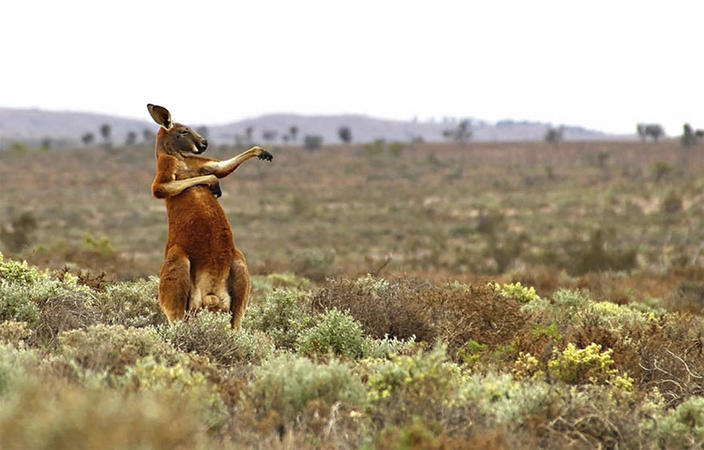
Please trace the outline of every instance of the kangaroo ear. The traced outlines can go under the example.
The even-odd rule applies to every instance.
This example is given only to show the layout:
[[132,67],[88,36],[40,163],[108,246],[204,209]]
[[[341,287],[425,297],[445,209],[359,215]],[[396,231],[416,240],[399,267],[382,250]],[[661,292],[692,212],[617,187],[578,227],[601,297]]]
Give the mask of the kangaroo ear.
[[173,124],[169,111],[165,108],[161,106],[151,104],[147,104],[147,107],[151,116],[155,122],[165,129],[170,129]]

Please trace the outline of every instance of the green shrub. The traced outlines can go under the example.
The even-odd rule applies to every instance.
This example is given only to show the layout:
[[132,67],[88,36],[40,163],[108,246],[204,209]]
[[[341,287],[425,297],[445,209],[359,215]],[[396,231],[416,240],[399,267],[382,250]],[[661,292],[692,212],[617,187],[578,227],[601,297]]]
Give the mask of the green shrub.
[[18,284],[11,284],[4,280],[0,280],[0,321],[18,321],[28,323],[30,327],[34,327],[39,321],[39,307],[31,300],[31,287]]
[[600,384],[607,383],[626,390],[631,390],[633,386],[633,381],[627,374],[619,375],[617,370],[610,367],[614,364],[612,357],[613,349],[608,349],[602,353],[600,345],[593,343],[582,349],[578,349],[572,342],[561,352],[555,350],[552,359],[547,363],[551,375],[568,384],[581,384],[585,383]]
[[445,408],[452,406],[461,383],[461,371],[457,365],[447,361],[446,347],[438,344],[432,351],[426,352],[422,350],[411,356],[393,356],[388,360],[366,360],[365,372],[367,373],[369,390],[367,399],[381,416],[387,416],[392,421],[404,421],[413,416],[433,417]]
[[704,440],[704,397],[698,396],[692,396],[676,408],[663,415],[661,414],[654,423],[654,428],[652,422],[647,424],[651,430],[649,434],[657,439],[660,448],[694,448],[701,445]]
[[492,287],[502,295],[503,297],[516,299],[522,303],[525,303],[533,301],[539,301],[540,298],[533,287],[524,286],[519,282],[501,285],[498,283],[493,283]]
[[551,322],[555,322],[559,327],[566,325],[571,321],[574,315],[590,302],[588,293],[584,291],[561,289],[555,292],[552,297],[552,302],[546,299],[538,298],[525,303],[521,307],[521,311],[530,314],[536,315],[544,320]]
[[156,330],[149,328],[126,328],[121,325],[104,325],[100,324],[81,330],[64,331],[59,337],[59,353],[63,356],[77,362],[82,368],[97,372],[106,372],[110,374],[124,374],[132,364],[141,358],[151,355],[157,355],[161,359],[173,360],[176,351],[167,343],[162,340]]
[[333,308],[318,317],[314,326],[302,332],[298,338],[296,346],[298,352],[306,355],[332,353],[338,355],[356,358],[363,356],[365,348],[365,342],[362,325],[352,317],[345,313]]
[[294,420],[312,401],[321,401],[331,405],[336,402],[341,402],[351,407],[361,407],[365,402],[365,389],[361,381],[350,369],[347,365],[333,359],[326,364],[317,364],[304,357],[300,357],[289,354],[284,354],[266,362],[255,371],[253,380],[250,384],[252,400],[260,415],[265,416],[274,411],[287,421]]
[[245,327],[262,331],[272,338],[277,348],[293,349],[299,336],[302,331],[313,325],[313,319],[311,313],[311,303],[310,296],[305,292],[294,289],[277,289],[269,294],[259,301],[251,302],[244,320]]
[[409,355],[415,353],[418,346],[413,335],[410,339],[399,339],[387,336],[381,339],[366,337],[364,345],[364,355],[369,358],[386,359],[390,358],[395,355]]
[[493,424],[510,423],[528,415],[545,406],[545,402],[550,388],[548,384],[543,382],[520,382],[516,380],[509,374],[498,374],[492,372],[485,374],[476,374],[465,379],[459,393],[460,401],[469,403],[473,409],[477,409]]
[[619,305],[609,302],[591,302],[578,313],[577,321],[580,321],[597,323],[601,328],[619,333],[623,333],[631,330],[646,329],[649,324],[657,322],[656,314],[652,312],[645,313],[630,307],[630,305]]
[[[0,404],[2,404],[2,396],[13,389],[12,385],[33,375],[38,371],[40,364],[40,360],[38,355],[35,350],[28,349],[23,346],[16,346],[11,343],[6,343],[0,342]],[[0,408],[0,414],[2,414],[2,408]]]
[[40,271],[34,267],[30,267],[26,261],[20,262],[22,263],[10,259],[5,261],[1,252],[0,255],[0,280],[5,280],[10,283],[16,283],[26,285],[30,285],[35,283],[40,280],[48,279],[48,273]]
[[274,347],[269,337],[256,330],[235,332],[231,327],[229,314],[201,311],[171,325],[165,325],[159,328],[161,335],[177,349],[185,353],[194,352],[206,356],[221,365],[229,366],[238,363],[257,364],[262,360],[270,356],[274,352]]
[[487,346],[476,341],[472,339],[459,349],[457,355],[459,359],[467,365],[471,365],[477,362],[481,357],[483,353],[487,350]]
[[179,361],[171,365],[167,365],[157,361],[152,355],[139,360],[133,365],[128,367],[122,382],[125,387],[145,391],[171,394],[183,398],[188,399],[190,403],[196,405],[199,413],[210,427],[222,425],[227,415],[225,403],[218,393],[218,387],[210,382],[202,373],[192,370],[186,357],[181,357]]
[[0,320],[26,321],[34,331],[32,339],[42,341],[52,340],[63,330],[86,327],[95,323],[98,319],[90,306],[91,301],[95,298],[95,294],[89,287],[78,284],[78,277],[66,273],[61,280],[50,277],[48,273],[39,271],[35,268],[9,260],[0,262],[2,270],[2,279],[0,279]]

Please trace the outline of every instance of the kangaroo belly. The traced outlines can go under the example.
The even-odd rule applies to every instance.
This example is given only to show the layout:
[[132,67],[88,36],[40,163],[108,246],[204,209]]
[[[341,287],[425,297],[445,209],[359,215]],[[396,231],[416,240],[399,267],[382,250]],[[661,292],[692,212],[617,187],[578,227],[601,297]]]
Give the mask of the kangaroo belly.
[[187,253],[192,264],[198,264],[216,261],[230,264],[234,255],[234,240],[228,219],[219,203],[206,187],[196,186],[173,198],[167,199],[167,211],[169,223],[169,237],[167,246],[178,245]]
[[167,200],[167,211],[169,222],[169,236],[167,248],[176,245],[183,249],[190,261],[192,287],[189,302],[189,310],[208,309],[218,311],[229,311],[231,298],[227,288],[227,282],[235,253],[234,239],[229,222],[219,203],[207,188],[198,186],[185,191],[180,195]]

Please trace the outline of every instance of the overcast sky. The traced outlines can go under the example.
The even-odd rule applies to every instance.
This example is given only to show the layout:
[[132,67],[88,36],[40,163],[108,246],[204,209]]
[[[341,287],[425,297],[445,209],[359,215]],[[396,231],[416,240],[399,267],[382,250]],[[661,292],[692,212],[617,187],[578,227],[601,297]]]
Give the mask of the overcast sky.
[[670,134],[679,133],[684,121],[704,129],[704,1],[456,1],[269,1],[265,0],[231,1],[47,1],[5,1],[2,6],[0,85],[0,106],[91,111],[147,119],[147,101],[168,106],[175,120],[190,123],[222,123],[271,112],[295,112],[309,114],[361,113],[388,118],[474,117],[493,121],[508,118],[576,124],[612,132],[633,133],[637,121],[663,122]]

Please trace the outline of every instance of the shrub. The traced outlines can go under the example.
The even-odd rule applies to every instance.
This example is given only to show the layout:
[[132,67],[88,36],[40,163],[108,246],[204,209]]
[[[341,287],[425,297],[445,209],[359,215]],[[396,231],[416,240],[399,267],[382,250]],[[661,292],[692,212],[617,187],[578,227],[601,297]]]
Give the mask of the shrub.
[[588,320],[588,316],[594,317],[595,321],[602,327],[606,329],[618,332],[624,332],[641,328],[647,328],[648,324],[656,322],[656,314],[652,312],[643,313],[626,305],[619,305],[609,302],[594,302],[589,304],[580,311],[578,320]]
[[583,242],[579,239],[569,243],[565,248],[568,258],[564,263],[567,272],[573,275],[579,275],[591,272],[614,271],[630,271],[637,267],[637,255],[638,253],[636,248],[630,248],[610,250],[607,244],[604,231],[598,228],[592,235],[588,242]]
[[27,322],[6,321],[4,322],[0,322],[0,343],[7,343],[17,345],[28,338],[32,332]]
[[441,286],[416,281],[402,280],[391,282],[369,276],[353,280],[337,280],[329,282],[313,299],[315,306],[322,310],[334,308],[347,311],[362,324],[367,334],[379,338],[386,335],[406,340],[414,335],[419,342],[433,343],[440,337],[453,352],[472,339],[480,341],[493,349],[497,346],[507,344],[521,327],[525,326],[527,317],[522,314],[516,301],[504,298],[491,287],[453,284]]
[[82,368],[98,372],[106,371],[111,374],[124,374],[128,368],[141,358],[151,355],[157,355],[161,359],[168,359],[172,360],[175,356],[175,351],[169,344],[164,342],[155,330],[149,329],[126,328],[121,325],[104,325],[100,324],[83,330],[73,330],[64,332],[59,336],[60,354],[77,362]]
[[287,421],[294,420],[312,401],[321,401],[330,405],[336,402],[341,402],[351,407],[358,407],[364,404],[365,390],[361,380],[344,364],[333,359],[326,364],[317,364],[304,357],[300,357],[289,354],[284,354],[265,363],[255,371],[253,380],[250,384],[252,402],[261,416],[265,416],[274,411]]
[[545,406],[546,399],[549,391],[549,384],[542,382],[520,382],[516,380],[509,374],[487,373],[489,374],[476,374],[466,379],[462,384],[459,395],[461,401],[468,402],[473,408],[477,408],[488,420],[489,424],[500,424],[514,421],[526,416]]
[[19,252],[30,244],[34,233],[38,226],[35,216],[30,212],[25,212],[11,221],[11,227],[4,226],[0,227],[0,239],[11,252]]
[[437,331],[433,329],[430,310],[423,308],[421,297],[428,286],[415,282],[401,283],[393,283],[369,275],[355,280],[332,280],[321,290],[314,295],[313,302],[316,307],[322,310],[335,308],[347,311],[362,324],[367,333],[377,338],[382,338],[386,335],[405,340],[414,336],[423,341],[433,341],[437,335]]
[[291,289],[306,290],[311,287],[311,282],[307,279],[291,273],[274,273],[264,276],[252,276],[252,290],[264,292],[268,295],[272,291],[277,288],[286,288]]
[[33,327],[39,322],[39,308],[31,299],[30,288],[17,284],[11,284],[4,280],[0,280],[0,321],[17,321],[24,322]]
[[[34,350],[29,350],[23,346],[16,346],[11,343],[6,343],[0,342],[0,403],[4,400],[3,395],[11,391],[12,385],[27,378],[37,372],[40,362],[38,355]],[[0,416],[2,413],[2,408],[0,408]]]
[[297,341],[296,347],[299,352],[308,355],[315,353],[323,354],[331,352],[338,355],[355,358],[363,356],[365,349],[365,341],[361,324],[349,315],[334,308],[317,317],[315,326],[302,332]]
[[139,360],[133,365],[128,368],[123,379],[124,386],[142,391],[147,391],[171,394],[188,400],[197,407],[199,413],[210,427],[222,425],[227,415],[226,406],[218,392],[218,387],[208,381],[204,375],[191,369],[187,358],[181,357],[179,361],[172,365],[166,365],[157,361],[152,355]]
[[106,286],[105,291],[100,293],[91,304],[99,315],[100,322],[112,325],[124,325],[128,327],[143,327],[151,325],[157,326],[167,323],[166,317],[162,312],[157,299],[159,278],[151,277],[147,279],[143,279],[132,282],[121,282]]
[[522,380],[523,379],[531,379],[538,380],[544,378],[544,373],[540,367],[540,361],[529,353],[520,352],[519,355],[514,364],[513,373],[516,379]]
[[565,326],[577,312],[581,310],[590,300],[587,293],[584,291],[560,289],[553,294],[552,301],[540,298],[529,301],[521,306],[521,311],[528,314],[534,315],[545,321],[554,322],[560,327]]
[[208,357],[219,364],[227,366],[239,363],[256,364],[271,355],[274,349],[272,342],[266,335],[255,330],[236,332],[231,328],[229,314],[201,311],[171,325],[166,325],[159,328],[161,335],[177,349],[184,352],[194,352]]
[[386,336],[382,339],[377,339],[369,337],[365,337],[364,350],[364,355],[369,358],[388,359],[395,355],[409,355],[414,353],[417,349],[418,345],[415,340],[414,336],[405,340]]
[[662,210],[664,214],[670,215],[675,214],[683,210],[683,201],[681,196],[674,192],[670,192],[665,197],[662,202]]
[[610,367],[614,364],[612,357],[613,350],[611,348],[601,353],[601,346],[593,343],[583,349],[578,349],[572,342],[561,352],[555,351],[547,365],[551,375],[568,384],[580,384],[585,383],[600,384],[607,383],[626,390],[631,390],[633,386],[633,381],[627,374],[619,375],[617,370]]
[[0,252],[0,279],[3,279],[10,283],[14,283],[26,285],[30,285],[35,283],[38,281],[48,278],[48,273],[40,271],[34,267],[30,267],[26,261],[20,262],[22,263],[9,259],[6,262]]
[[61,280],[50,277],[46,271],[40,271],[33,267],[29,267],[26,262],[20,263],[10,260],[4,261],[0,258],[0,313],[0,320],[9,320],[26,321],[35,330],[31,339],[43,341],[52,340],[63,330],[86,327],[96,322],[96,317],[89,304],[96,295],[89,287],[79,285],[77,276],[66,273]]
[[481,357],[483,352],[487,351],[487,346],[476,341],[472,339],[463,346],[458,350],[458,358],[467,365],[471,365],[477,362]]
[[314,324],[311,313],[310,298],[307,293],[294,289],[278,289],[267,295],[261,300],[250,305],[244,321],[246,327],[262,331],[272,338],[276,347],[293,349],[300,333]]
[[294,272],[313,281],[323,281],[325,278],[333,273],[333,266],[336,256],[336,252],[332,249],[325,251],[318,249],[304,249],[296,252],[293,256],[293,262]]
[[3,406],[0,412],[0,438],[3,448],[32,450],[45,449],[67,450],[83,448],[206,448],[207,437],[192,405],[187,401],[174,395],[143,393],[139,395],[128,395],[112,390],[92,390],[67,385],[60,388],[30,378],[21,382],[13,388],[9,396],[3,398]]
[[558,449],[573,447],[578,440],[581,448],[655,448],[652,441],[646,441],[641,429],[641,423],[653,423],[652,411],[644,410],[643,404],[634,402],[633,396],[617,388],[598,385],[586,385],[582,386],[556,386],[548,398],[545,411],[539,415],[546,414],[549,420],[536,425],[544,442],[549,442],[549,447]]
[[504,298],[513,298],[522,303],[541,300],[537,294],[534,287],[523,286],[519,281],[515,283],[505,284],[502,286],[498,283],[492,284],[492,287],[500,293]]
[[701,444],[704,439],[704,397],[699,396],[695,396],[690,398],[668,413],[659,417],[655,422],[656,426],[649,434],[656,438],[661,448],[693,448]]
[[391,356],[390,360],[367,360],[365,369],[368,379],[367,383],[369,387],[368,400],[375,408],[374,412],[381,418],[395,422],[404,422],[410,417],[416,416],[435,419],[454,401],[461,382],[460,370],[457,365],[447,361],[446,347],[438,344],[432,351],[426,352],[421,350],[411,356]]
[[14,320],[27,322],[34,329],[33,340],[51,340],[63,330],[88,326],[96,321],[88,303],[95,295],[89,287],[78,285],[78,278],[70,274],[66,274],[61,281],[49,276],[49,274],[28,266],[26,262],[20,263],[10,260],[0,262],[0,307],[0,320]]

